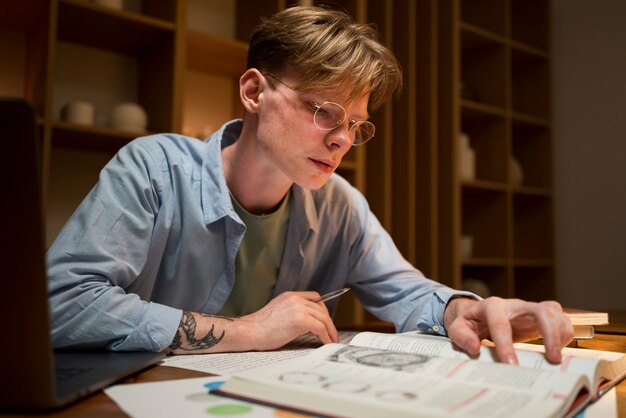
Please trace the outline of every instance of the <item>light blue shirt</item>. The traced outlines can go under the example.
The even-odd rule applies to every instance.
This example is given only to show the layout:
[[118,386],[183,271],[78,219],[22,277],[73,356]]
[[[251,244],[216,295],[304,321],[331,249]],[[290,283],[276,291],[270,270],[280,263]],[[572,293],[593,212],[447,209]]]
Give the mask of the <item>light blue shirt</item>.
[[[63,228],[47,254],[53,343],[55,347],[104,347],[114,350],[138,350],[159,351],[168,347],[177,331],[183,310],[218,313],[233,288],[235,257],[246,227],[233,209],[223,172],[221,150],[238,139],[242,121],[230,121],[205,142],[173,134],[156,135],[138,138],[120,150],[101,172],[99,181]],[[320,190],[307,190],[295,185],[286,244],[274,294],[292,290],[315,290],[323,294],[349,285],[367,310],[379,318],[394,323],[398,331],[420,329],[444,335],[443,312],[451,295],[462,294],[426,278],[405,260],[369,208],[365,198],[343,178],[334,174]]]

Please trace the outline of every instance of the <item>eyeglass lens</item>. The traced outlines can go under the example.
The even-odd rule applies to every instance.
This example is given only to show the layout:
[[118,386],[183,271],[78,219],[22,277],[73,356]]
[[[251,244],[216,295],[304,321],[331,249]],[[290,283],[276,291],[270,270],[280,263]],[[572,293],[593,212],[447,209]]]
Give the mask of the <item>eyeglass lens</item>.
[[[323,130],[331,130],[342,124],[346,117],[345,109],[338,104],[331,102],[327,102],[316,106],[317,108],[314,117],[314,122],[317,127]],[[367,121],[359,121],[350,125],[350,128],[355,130],[355,139],[354,144],[358,145],[366,142],[374,136],[375,128],[371,122]]]

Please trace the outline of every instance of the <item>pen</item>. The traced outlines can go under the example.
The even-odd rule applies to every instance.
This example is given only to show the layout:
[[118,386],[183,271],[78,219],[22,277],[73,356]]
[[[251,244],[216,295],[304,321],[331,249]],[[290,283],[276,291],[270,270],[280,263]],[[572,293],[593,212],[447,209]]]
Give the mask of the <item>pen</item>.
[[351,289],[349,288],[342,288],[344,289],[339,289],[328,293],[321,296],[320,299],[319,299],[314,302],[325,302],[329,300],[333,299],[342,295]]

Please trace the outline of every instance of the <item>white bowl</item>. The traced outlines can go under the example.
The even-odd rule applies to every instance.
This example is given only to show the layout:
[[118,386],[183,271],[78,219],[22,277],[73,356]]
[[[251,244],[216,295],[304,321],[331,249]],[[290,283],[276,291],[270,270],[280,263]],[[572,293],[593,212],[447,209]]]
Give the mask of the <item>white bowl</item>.
[[111,114],[110,123],[113,128],[130,131],[145,131],[147,126],[148,119],[145,110],[139,105],[136,103],[124,102],[115,106]]

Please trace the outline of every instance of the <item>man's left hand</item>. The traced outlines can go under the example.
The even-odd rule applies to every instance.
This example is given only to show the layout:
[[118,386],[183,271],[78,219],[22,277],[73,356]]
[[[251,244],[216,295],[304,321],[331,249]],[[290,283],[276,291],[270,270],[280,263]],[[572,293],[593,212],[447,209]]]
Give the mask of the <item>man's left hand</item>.
[[470,355],[478,355],[481,339],[489,339],[494,343],[497,356],[501,362],[512,364],[519,364],[513,346],[514,342],[526,341],[543,337],[546,350],[546,358],[552,363],[561,363],[561,350],[572,340],[574,335],[571,321],[563,312],[561,305],[554,301],[547,301],[538,303],[525,301],[518,299],[504,299],[496,297],[492,297],[479,301],[467,298],[458,297],[449,301],[444,314],[444,322],[448,335],[454,343]]

